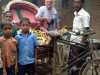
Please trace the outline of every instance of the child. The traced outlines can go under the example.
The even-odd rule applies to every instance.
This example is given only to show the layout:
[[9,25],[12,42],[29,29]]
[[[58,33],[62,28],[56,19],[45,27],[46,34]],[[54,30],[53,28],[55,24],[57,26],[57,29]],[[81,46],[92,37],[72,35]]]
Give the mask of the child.
[[31,26],[31,24],[29,20],[30,19],[24,18],[23,18],[20,23],[21,24],[22,32],[20,34],[16,35],[17,44],[18,52],[18,75],[25,75],[26,72],[28,75],[36,75],[34,74],[35,72],[34,73],[35,68],[35,49],[37,46],[37,41],[35,35],[32,35],[34,34],[29,31],[29,30]]
[[12,30],[12,25],[10,23],[6,23],[2,25],[3,33],[4,33],[2,37],[0,37],[0,42],[2,53],[3,63],[3,67],[4,75],[5,75],[6,72],[7,74],[8,75],[15,75],[15,64],[16,60],[15,62],[16,56],[16,39],[13,38],[11,34]]
[[[17,28],[18,30],[17,26],[13,21],[13,16],[11,11],[5,11],[7,12],[3,12],[2,15],[2,22],[5,23],[11,23],[12,27],[12,35],[14,38],[17,33]],[[0,36],[4,35],[3,34],[2,30],[0,33]]]

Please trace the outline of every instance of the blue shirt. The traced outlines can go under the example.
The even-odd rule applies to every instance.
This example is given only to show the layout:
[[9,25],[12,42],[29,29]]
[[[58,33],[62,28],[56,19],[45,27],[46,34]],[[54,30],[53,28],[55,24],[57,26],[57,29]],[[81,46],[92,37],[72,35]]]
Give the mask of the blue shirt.
[[37,40],[35,36],[31,33],[30,32],[27,36],[21,33],[21,34],[16,35],[16,37],[15,37],[17,41],[18,53],[18,63],[22,65],[25,65],[30,64],[35,62],[35,49],[37,45]]

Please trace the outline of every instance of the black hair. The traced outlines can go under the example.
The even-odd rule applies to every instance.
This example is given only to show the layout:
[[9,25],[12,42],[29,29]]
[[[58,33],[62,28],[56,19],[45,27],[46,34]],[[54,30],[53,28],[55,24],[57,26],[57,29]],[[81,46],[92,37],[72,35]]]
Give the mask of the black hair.
[[[79,0],[83,3],[86,1],[84,0]],[[75,0],[73,0],[73,1],[74,1]]]
[[1,29],[4,29],[4,27],[9,26],[12,28],[12,24],[10,23],[2,23],[1,25]]
[[84,1],[86,0],[81,0],[82,3],[86,2]]
[[31,24],[30,20],[28,18],[24,17],[20,20],[20,24],[25,23]]
[[4,14],[11,13],[10,9],[9,11],[6,11],[2,13]]

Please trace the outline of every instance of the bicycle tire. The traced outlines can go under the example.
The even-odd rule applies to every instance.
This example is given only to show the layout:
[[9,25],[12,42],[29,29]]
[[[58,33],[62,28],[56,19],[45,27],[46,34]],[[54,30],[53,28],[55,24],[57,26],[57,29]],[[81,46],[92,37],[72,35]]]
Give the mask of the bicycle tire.
[[97,59],[96,61],[92,61],[93,63],[90,62],[84,63],[80,71],[80,75],[100,75],[100,63],[98,64],[96,63]]

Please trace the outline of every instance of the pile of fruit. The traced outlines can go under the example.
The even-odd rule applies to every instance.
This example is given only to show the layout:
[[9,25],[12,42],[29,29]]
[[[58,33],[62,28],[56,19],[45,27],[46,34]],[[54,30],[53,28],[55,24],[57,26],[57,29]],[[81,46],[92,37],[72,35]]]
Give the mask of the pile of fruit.
[[[40,30],[33,29],[32,32],[36,34],[39,45],[48,45],[50,43],[51,39],[51,37],[46,33]],[[68,30],[64,27],[62,28],[56,32],[60,33],[61,37],[65,32],[68,32]]]
[[36,30],[35,29],[31,30],[34,31],[32,32],[36,34],[39,45],[48,45],[49,44],[51,40],[50,36],[49,36],[44,32],[40,30]]
[[62,35],[67,32],[68,32],[68,31],[67,27],[64,27],[60,29],[57,31],[61,34],[59,35]]

